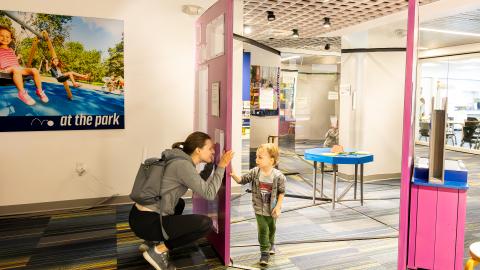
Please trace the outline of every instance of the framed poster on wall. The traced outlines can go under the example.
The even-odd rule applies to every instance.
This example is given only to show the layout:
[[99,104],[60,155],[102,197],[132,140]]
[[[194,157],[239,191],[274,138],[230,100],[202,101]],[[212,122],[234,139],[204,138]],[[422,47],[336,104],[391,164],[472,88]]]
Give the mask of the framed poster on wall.
[[[0,23],[6,29],[0,31],[9,36],[12,41],[4,47],[7,54],[18,61],[8,62],[0,58],[0,66],[4,69],[16,66],[32,72],[32,67],[40,72],[39,77],[25,76],[20,86],[14,84],[11,72],[0,72],[0,132],[15,131],[85,130],[90,129],[124,129],[124,94],[125,90],[124,73],[124,23],[120,20],[11,11],[1,11]],[[68,72],[74,72],[74,75],[64,75]]]

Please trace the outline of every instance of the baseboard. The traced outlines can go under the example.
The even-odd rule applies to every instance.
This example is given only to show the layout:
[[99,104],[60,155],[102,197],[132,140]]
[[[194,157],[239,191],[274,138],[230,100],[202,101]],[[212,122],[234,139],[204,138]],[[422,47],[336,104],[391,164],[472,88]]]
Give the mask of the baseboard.
[[[38,213],[44,213],[71,210],[86,209],[94,207],[113,205],[131,204],[132,202],[128,195],[121,195],[123,196],[118,196],[94,198],[71,200],[36,203],[28,204],[12,205],[0,206],[0,217],[6,217],[14,215],[30,215]],[[233,186],[231,190],[231,194],[238,194],[243,192],[242,186]],[[192,193],[190,189],[183,197],[187,203],[191,202]]]
[[[401,173],[392,173],[390,174],[376,174],[365,176],[364,177],[364,182],[374,181],[383,180],[396,179],[400,179],[401,175]],[[354,175],[352,174],[347,174],[339,172],[338,175],[341,179],[352,181],[354,180]]]
[[133,203],[127,195],[122,196],[118,196],[106,197],[94,198],[71,200],[58,201],[38,203],[26,204],[14,205],[0,206],[0,216],[4,217],[12,215],[25,215],[39,213],[52,212],[66,210],[84,209],[94,207],[110,205],[117,205]]

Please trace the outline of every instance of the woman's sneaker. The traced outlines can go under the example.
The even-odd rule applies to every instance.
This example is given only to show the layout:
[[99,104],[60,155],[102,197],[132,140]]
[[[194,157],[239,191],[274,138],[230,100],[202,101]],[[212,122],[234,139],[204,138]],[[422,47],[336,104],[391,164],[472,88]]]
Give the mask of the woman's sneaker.
[[145,240],[138,248],[141,253],[142,253],[149,250],[150,248],[154,247],[155,243],[154,242]]
[[18,93],[18,97],[21,101],[30,106],[34,105],[36,102],[30,97],[26,91],[23,91]]
[[36,93],[36,94],[40,99],[43,103],[48,103],[49,101],[48,97],[47,96],[44,92],[45,91],[39,90],[37,88]]
[[274,244],[271,244],[271,246],[269,252],[270,255],[274,255],[276,253],[276,249]]
[[259,263],[262,266],[266,266],[268,265],[270,256],[268,252],[263,252],[262,251],[261,256]]
[[158,253],[155,250],[155,248],[151,248],[147,251],[143,252],[143,257],[157,270],[176,270],[176,268],[173,264],[169,262],[169,259],[168,252]]

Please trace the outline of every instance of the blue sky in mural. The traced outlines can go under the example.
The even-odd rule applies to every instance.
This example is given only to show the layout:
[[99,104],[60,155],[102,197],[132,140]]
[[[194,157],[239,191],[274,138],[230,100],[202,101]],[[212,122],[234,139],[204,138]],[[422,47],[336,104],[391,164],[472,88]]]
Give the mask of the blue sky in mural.
[[81,41],[88,51],[93,49],[101,51],[103,57],[108,56],[108,48],[114,47],[116,43],[121,41],[123,30],[123,22],[119,20],[106,19],[86,17],[73,17],[71,26],[70,39],[72,41]]

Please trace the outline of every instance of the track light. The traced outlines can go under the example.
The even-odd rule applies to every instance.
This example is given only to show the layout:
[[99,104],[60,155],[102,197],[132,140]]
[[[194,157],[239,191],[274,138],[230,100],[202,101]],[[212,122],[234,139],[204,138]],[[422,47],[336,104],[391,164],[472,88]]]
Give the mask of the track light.
[[326,49],[324,50],[330,50],[330,46],[331,47],[329,43],[327,43],[324,48]]
[[328,28],[331,27],[330,18],[326,17],[325,16],[323,26],[324,28]]
[[294,38],[299,38],[299,34],[298,29],[292,29],[292,33],[293,31],[292,36]]
[[275,16],[273,11],[267,11],[267,20],[270,21],[274,21],[276,17]]

